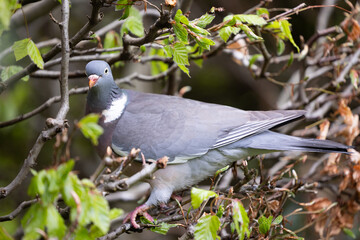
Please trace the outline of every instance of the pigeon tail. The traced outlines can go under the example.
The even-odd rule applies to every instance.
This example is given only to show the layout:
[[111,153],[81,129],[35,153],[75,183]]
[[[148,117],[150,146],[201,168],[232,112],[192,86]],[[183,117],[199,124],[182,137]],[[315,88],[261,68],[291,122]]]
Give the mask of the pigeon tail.
[[313,152],[332,153],[330,152],[339,153],[348,153],[348,149],[352,148],[354,147],[349,146],[329,140],[310,139],[291,136],[278,133],[270,131],[266,131],[259,134],[257,134],[240,141],[243,146],[241,147],[249,148],[269,150],[282,151],[300,151]]

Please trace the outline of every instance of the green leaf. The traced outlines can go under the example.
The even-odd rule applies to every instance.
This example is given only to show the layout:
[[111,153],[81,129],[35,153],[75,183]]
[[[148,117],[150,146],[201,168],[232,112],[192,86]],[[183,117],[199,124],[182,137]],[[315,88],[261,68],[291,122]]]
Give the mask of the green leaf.
[[210,33],[206,30],[202,28],[197,26],[198,25],[192,24],[190,24],[186,26],[188,27],[188,28],[196,34],[198,34],[204,36],[210,35]]
[[178,226],[177,224],[170,224],[163,222],[159,224],[156,224],[160,226],[155,227],[151,227],[150,230],[157,233],[164,235],[166,235],[170,228],[172,228]]
[[32,61],[36,64],[38,68],[43,69],[44,67],[44,62],[41,55],[39,50],[36,46],[34,42],[30,39],[27,45],[27,52]]
[[184,65],[180,64],[178,64],[179,69],[181,70],[189,76],[187,77],[191,77],[189,73],[189,69]]
[[174,20],[178,23],[184,23],[185,25],[189,25],[189,21],[187,17],[183,15],[181,10],[179,9],[178,9],[174,17]]
[[225,24],[225,26],[235,26],[237,22],[236,17],[235,19],[234,15],[230,15],[226,16],[223,20],[223,21]]
[[215,176],[217,176],[219,174],[224,172],[228,170],[230,166],[229,165],[225,166],[225,167],[220,169],[216,171]]
[[263,40],[262,38],[258,36],[253,32],[251,28],[244,24],[240,24],[239,27],[248,37],[251,40]]
[[[240,240],[243,240],[245,237],[245,233],[248,237],[250,236],[249,225],[249,219],[245,209],[241,203],[242,202],[237,201],[233,201],[233,209],[232,207],[233,213],[233,218],[234,224]],[[240,225],[241,223],[241,227]]]
[[18,41],[17,41],[13,44],[12,49],[13,49],[16,61],[17,61],[23,58],[28,55],[35,64],[41,69],[43,69],[44,63],[39,50],[36,46],[34,42],[29,38],[28,38]]
[[291,52],[290,55],[290,57],[287,63],[287,66],[291,66],[293,62],[294,58],[293,57],[293,52]]
[[264,234],[265,236],[270,229],[271,225],[271,224],[273,217],[274,216],[269,216],[269,218],[266,218],[263,214],[258,220],[259,225],[259,229],[260,233]]
[[280,27],[281,31],[289,40],[292,44],[297,50],[299,53],[300,51],[300,50],[298,46],[296,44],[292,36],[290,28],[290,23],[286,20],[280,20]]
[[124,11],[122,15],[119,20],[122,20],[128,18],[128,15],[129,17],[131,7],[130,6],[126,6]]
[[203,37],[199,37],[195,38],[196,41],[199,46],[204,49],[209,50],[210,50],[210,46],[215,45],[215,42],[210,39]]
[[38,194],[43,195],[46,189],[45,182],[46,176],[46,172],[47,171],[43,170],[39,172],[31,179],[31,181],[28,190],[28,194],[33,197],[34,197]]
[[173,48],[172,49],[173,60],[179,65],[189,65],[188,57],[188,53],[186,48],[184,44],[182,43],[175,43]]
[[63,219],[59,213],[53,205],[51,205],[47,207],[47,211],[46,224],[47,230],[49,237],[57,237],[58,239],[62,239],[65,234],[66,230],[66,227]]
[[198,221],[198,222],[195,227],[194,235],[194,239],[197,240],[202,240],[206,239],[207,240],[214,239],[218,238],[217,232],[219,228],[221,223],[219,218],[215,215],[203,215]]
[[13,240],[13,239],[1,225],[0,227],[0,239],[5,240]]
[[[121,46],[121,39],[119,34],[114,31],[110,31],[106,33],[104,41],[104,48],[107,49]],[[103,53],[104,54],[116,53],[116,51],[111,52]]]
[[276,225],[280,224],[283,220],[283,216],[281,215],[279,215],[273,222],[274,225]]
[[251,14],[238,14],[233,16],[235,20],[240,22],[242,23],[246,23],[251,24],[257,26],[262,26],[268,23],[261,17],[257,15]]
[[131,6],[133,1],[131,0],[118,0],[115,5],[115,11],[118,11]]
[[219,30],[219,34],[223,41],[226,42],[227,42],[229,38],[231,35],[232,34],[236,35],[240,30],[239,28],[230,26],[226,26],[224,27]]
[[203,64],[203,59],[196,59],[192,61],[200,68],[202,68]]
[[141,45],[140,48],[140,50],[143,54],[146,50],[146,46],[145,45]]
[[257,8],[256,13],[258,16],[266,16],[264,17],[269,18],[269,11],[265,8]]
[[73,198],[72,193],[73,192],[75,192],[74,187],[74,182],[72,178],[73,178],[76,176],[71,174],[67,176],[66,176],[63,182],[63,185],[61,190],[61,194],[65,203],[69,206],[72,207],[76,207],[76,204]]
[[13,49],[16,61],[18,61],[22,59],[23,58],[28,55],[27,45],[30,40],[31,39],[27,38],[22,40],[17,41],[13,44],[12,49]]
[[220,205],[216,214],[216,217],[217,215],[220,219],[222,217],[225,210],[224,205]]
[[215,17],[214,15],[206,13],[207,14],[203,15],[199,18],[193,20],[190,22],[196,25],[201,28],[204,28],[212,22]]
[[193,208],[196,209],[200,207],[200,206],[203,202],[204,201],[212,197],[218,197],[218,194],[214,193],[216,192],[201,189],[193,187],[191,190],[191,203]]
[[21,222],[24,230],[24,235],[23,239],[25,240],[29,240],[38,239],[40,236],[38,229],[44,229],[46,224],[46,209],[42,207],[39,203],[35,203],[35,204],[31,206],[24,216]]
[[91,189],[95,189],[96,187],[94,183],[89,179],[84,178],[84,179],[81,180],[81,184],[87,188]]
[[[19,72],[24,69],[20,66],[18,66],[12,65],[14,66],[9,66],[2,70],[1,75],[1,77],[0,75],[2,81],[6,81],[9,78],[15,74]],[[29,77],[28,75],[20,79],[24,80],[22,81],[28,81]]]
[[180,23],[176,22],[177,23],[173,24],[173,29],[176,36],[178,40],[184,43],[188,43],[188,33],[184,26]]
[[78,227],[76,231],[75,232],[75,240],[92,240],[95,239],[91,236],[90,235],[89,231],[84,227]]
[[168,39],[169,43],[173,43],[175,39],[173,35],[168,35]]
[[97,123],[100,117],[100,115],[98,114],[89,114],[81,119],[78,124],[77,124],[81,131],[85,137],[90,139],[94,145],[97,145],[98,143],[98,138],[103,132],[103,128],[99,125]]
[[4,30],[8,30],[9,29],[10,21],[12,15],[15,11],[17,9],[21,7],[21,4],[17,3],[17,0],[0,0],[0,37]]
[[165,57],[172,57],[173,54],[171,53],[173,52],[171,47],[169,45],[165,45],[167,46],[164,46],[163,50],[165,55],[167,56]]
[[[156,75],[165,71],[168,69],[168,64],[165,63],[161,61],[151,61],[151,73],[152,75]],[[169,58],[170,56],[171,58],[171,50],[169,45],[167,45],[162,49],[164,50],[151,48],[149,54],[150,56],[157,55],[163,57],[165,57],[165,54],[164,49],[167,48],[170,54]]]
[[249,68],[251,68],[251,66],[255,63],[258,58],[262,57],[262,55],[260,54],[255,54],[253,55],[252,55],[249,61]]
[[91,198],[91,210],[90,219],[94,224],[94,225],[98,227],[103,234],[106,234],[109,229],[110,225],[110,221],[109,212],[110,212],[108,202],[100,195],[92,195]]
[[59,177],[57,171],[54,169],[50,169],[46,171],[47,179],[46,178],[46,183],[48,187],[48,191],[51,193],[58,193],[60,190],[61,184],[60,186],[60,181],[64,180],[60,178]]
[[124,214],[124,210],[117,208],[112,208],[109,213],[109,216],[110,220],[116,219],[117,218]]
[[356,235],[353,233],[351,229],[346,228],[342,228],[343,232],[347,235],[354,239],[356,239]]
[[144,35],[144,29],[142,19],[142,17],[140,13],[136,8],[132,7],[129,10],[129,15],[126,19],[121,28],[120,34],[122,37],[124,32],[127,33],[130,31],[131,32],[135,35],[139,37],[145,36]]
[[277,54],[278,56],[283,54],[283,53],[285,49],[285,44],[283,40],[279,38],[276,39]]
[[70,159],[70,160],[62,164],[57,168],[57,172],[60,179],[65,179],[69,173],[70,173],[73,168],[75,163],[73,159]]

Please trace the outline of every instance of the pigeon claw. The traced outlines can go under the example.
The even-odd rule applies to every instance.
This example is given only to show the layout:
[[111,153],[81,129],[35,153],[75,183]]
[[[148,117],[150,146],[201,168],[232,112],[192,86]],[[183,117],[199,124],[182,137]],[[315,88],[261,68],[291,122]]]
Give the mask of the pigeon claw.
[[144,204],[136,208],[135,209],[135,210],[129,213],[124,220],[123,223],[129,222],[129,220],[131,224],[134,228],[139,229],[140,227],[140,226],[136,221],[136,217],[139,215],[141,215],[151,222],[154,222],[154,220],[147,212],[147,211],[149,208],[150,207]]

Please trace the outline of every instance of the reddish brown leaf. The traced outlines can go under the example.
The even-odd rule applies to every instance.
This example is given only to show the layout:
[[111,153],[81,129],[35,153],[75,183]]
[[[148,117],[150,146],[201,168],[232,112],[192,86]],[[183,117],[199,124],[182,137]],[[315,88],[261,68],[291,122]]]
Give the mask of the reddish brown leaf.
[[351,177],[350,170],[348,169],[344,169],[344,172],[343,170],[344,177],[342,181],[339,186],[339,190],[340,192],[346,189],[351,181]]
[[330,175],[334,175],[339,173],[338,162],[339,164],[341,154],[339,153],[331,153],[327,161],[326,165],[323,170],[324,172],[329,174]]
[[165,4],[169,6],[175,7],[177,2],[177,0],[165,0]]
[[351,145],[356,136],[358,136],[360,132],[359,129],[359,116],[357,115],[353,115],[350,108],[347,105],[344,99],[340,99],[338,111],[343,118],[344,118],[344,123],[348,126],[340,133],[346,137],[346,144]]
[[323,140],[325,140],[327,136],[330,125],[330,122],[326,119],[320,124],[319,128],[320,126],[320,133],[318,137],[316,138]]

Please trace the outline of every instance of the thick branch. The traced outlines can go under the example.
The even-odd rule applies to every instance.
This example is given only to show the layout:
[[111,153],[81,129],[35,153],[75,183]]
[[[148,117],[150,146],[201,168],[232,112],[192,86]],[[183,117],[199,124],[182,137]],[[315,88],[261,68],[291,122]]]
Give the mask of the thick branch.
[[68,37],[69,8],[69,0],[62,0],[62,22],[61,27],[62,33],[62,37],[61,41],[62,45],[62,55],[63,59],[61,68],[62,74],[60,81],[61,97],[61,106],[57,115],[56,119],[47,119],[46,123],[48,128],[48,129],[41,132],[36,141],[34,145],[30,151],[28,156],[25,160],[23,165],[20,171],[13,181],[7,186],[3,188],[0,188],[0,199],[5,197],[14,190],[17,186],[21,184],[28,174],[30,170],[35,164],[38,156],[45,142],[50,139],[54,137],[57,133],[61,132],[64,128],[68,127],[67,121],[64,120],[69,109],[69,97],[68,82],[69,54],[70,51]]
[[62,0],[62,13],[61,34],[62,34],[61,43],[62,47],[61,58],[62,56],[61,65],[60,90],[61,94],[61,106],[56,118],[63,120],[66,116],[69,110],[69,92],[68,83],[69,63],[70,53],[69,36],[69,32],[68,28],[70,11],[69,10],[69,0]]

